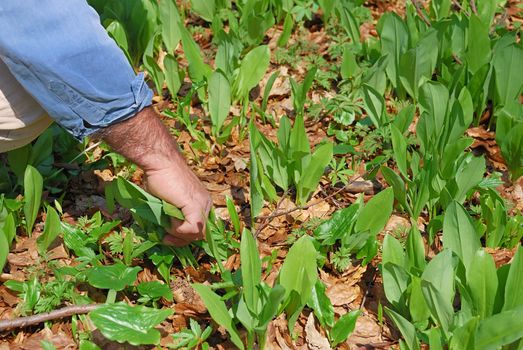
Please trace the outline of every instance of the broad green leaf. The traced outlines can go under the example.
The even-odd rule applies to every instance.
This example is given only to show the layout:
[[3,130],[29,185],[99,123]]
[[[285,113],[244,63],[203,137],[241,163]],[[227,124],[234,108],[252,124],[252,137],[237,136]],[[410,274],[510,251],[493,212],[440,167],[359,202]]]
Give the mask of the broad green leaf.
[[300,177],[300,181],[297,185],[297,202],[301,205],[305,204],[310,196],[316,189],[327,166],[331,161],[333,154],[333,144],[329,142],[321,145],[313,153],[309,164],[303,171]]
[[452,337],[450,340],[449,349],[452,350],[476,350],[475,345],[475,336],[477,331],[477,327],[479,322],[479,317],[473,317],[466,323],[462,326],[454,330]]
[[234,81],[233,86],[234,95],[236,99],[245,97],[250,91],[253,88],[260,82],[268,67],[270,62],[270,51],[268,45],[263,45],[255,48],[248,52],[242,60],[239,68],[238,75]]
[[414,223],[407,237],[406,248],[407,258],[410,264],[410,266],[414,267],[420,271],[423,271],[426,265],[425,254],[425,245],[420,232],[416,225]]
[[494,305],[498,284],[495,262],[491,255],[487,253],[483,249],[479,249],[473,257],[470,268],[467,272],[467,284],[478,316],[482,319],[489,317],[493,312]]
[[257,330],[265,330],[270,322],[277,316],[280,306],[280,305],[284,298],[285,294],[285,290],[282,286],[277,284],[271,290],[268,297],[267,302],[263,306],[259,315],[258,319],[258,323]]
[[472,156],[464,159],[466,160],[459,169],[458,168],[455,174],[455,181],[457,186],[457,190],[453,197],[458,203],[462,203],[466,199],[467,193],[480,183],[483,178],[486,168],[485,159],[482,157],[476,157]]
[[445,249],[433,258],[427,265],[422,275],[422,279],[431,283],[442,295],[445,302],[451,305],[454,300],[455,295],[454,282],[454,276],[455,262],[454,262],[451,250]]
[[466,53],[466,57],[470,73],[473,74],[477,72],[480,68],[490,61],[491,57],[491,50],[490,45],[491,41],[489,37],[489,24],[483,22],[474,14],[472,14],[469,19],[468,45],[468,49]]
[[191,10],[193,11],[202,18],[208,22],[212,22],[215,13],[216,3],[215,5],[216,0],[191,0]]
[[47,209],[45,224],[44,229],[42,235],[38,237],[37,242],[38,251],[41,255],[45,253],[49,247],[62,231],[60,217],[56,210],[50,206],[48,206]]
[[333,245],[336,241],[341,239],[351,233],[351,227],[353,227],[355,222],[355,217],[359,208],[360,207],[354,204],[350,206],[334,212],[331,217],[316,228],[314,232],[314,237],[318,240],[322,242],[322,245],[327,246]]
[[162,208],[164,213],[170,217],[175,218],[180,220],[184,220],[185,218],[182,211],[178,208],[171,204],[163,200],[162,201]]
[[402,335],[405,340],[406,349],[413,350],[419,350],[420,348],[418,339],[417,339],[415,326],[402,316],[385,306],[385,310],[387,314],[398,328]]
[[237,212],[233,199],[232,199],[228,196],[226,196],[226,204],[231,222],[232,222],[235,233],[239,235],[240,233],[241,228],[241,224],[238,212]]
[[385,265],[390,262],[402,267],[406,267],[406,259],[404,250],[400,242],[390,234],[386,234],[383,241],[382,254],[382,264]]
[[208,286],[201,284],[192,284],[193,287],[198,293],[204,302],[210,314],[214,321],[226,329],[229,333],[231,337],[231,341],[240,349],[244,350],[244,346],[239,335],[238,331],[235,326],[232,318],[224,303],[219,296],[212,291]]
[[170,286],[166,284],[162,283],[158,281],[152,281],[150,282],[141,282],[137,287],[138,293],[143,296],[145,296],[153,300],[163,298],[169,301],[173,301],[173,295]]
[[445,213],[443,225],[443,242],[444,248],[450,248],[455,254],[459,256],[465,267],[468,271],[473,258],[480,246],[479,238],[472,223],[470,216],[460,204],[456,202],[452,202],[447,208]]
[[176,5],[175,0],[163,0],[159,2],[159,11],[161,26],[161,32],[163,41],[167,49],[168,54],[173,54],[181,38],[181,34],[179,28],[179,24],[181,21]]
[[167,85],[169,91],[172,97],[176,97],[179,90],[182,84],[182,78],[180,74],[178,62],[174,56],[168,53],[164,58],[163,62],[164,66],[165,81]]
[[293,17],[291,13],[287,13],[287,14],[284,21],[282,33],[280,35],[278,39],[277,44],[279,47],[284,47],[287,43],[292,33],[292,30],[294,26],[294,21]]
[[308,302],[308,306],[313,309],[314,314],[324,328],[327,327],[332,328],[334,325],[334,309],[332,304],[330,300],[326,294],[326,288],[323,282],[318,279],[312,291],[311,297]]
[[354,310],[347,313],[339,318],[332,329],[329,335],[331,340],[331,345],[334,347],[339,344],[345,341],[354,330],[355,328],[357,319],[361,312],[360,310]]
[[189,76],[193,82],[200,82],[202,81],[211,74],[211,69],[208,65],[204,63],[201,51],[197,43],[195,42],[187,28],[185,28],[184,24],[180,21],[178,25],[181,35],[181,39],[184,52],[189,63]]
[[503,140],[500,145],[502,155],[506,162],[508,167],[511,172],[512,179],[516,179],[523,174],[523,121],[520,121],[508,132]]
[[79,350],[102,350],[96,344],[88,340],[81,340],[79,346]]
[[259,313],[258,312],[259,297],[258,286],[261,281],[261,262],[256,242],[250,230],[244,229],[241,240],[240,249],[241,268],[243,287],[243,294],[247,308],[255,314]]
[[436,0],[431,2],[431,8],[433,13],[434,13],[437,20],[441,20],[446,17],[448,17],[450,9],[451,9],[451,0]]
[[349,44],[345,44],[344,47],[342,59],[342,63],[340,69],[340,73],[343,79],[349,79],[355,76],[360,69],[357,63],[355,55],[351,52],[351,47]]
[[384,124],[386,120],[385,103],[383,96],[377,91],[369,85],[365,84],[362,87],[364,97],[365,109],[369,117],[376,128],[380,128]]
[[262,180],[259,175],[260,169],[258,169],[257,150],[259,143],[257,137],[256,137],[259,133],[254,124],[254,118],[252,118],[249,124],[250,160],[250,167],[249,171],[250,181],[250,193],[251,199],[250,203],[251,209],[251,214],[252,218],[256,218],[259,214],[264,204],[262,188],[261,187],[261,182]]
[[[303,236],[295,242],[288,252],[279,274],[279,280],[281,285],[285,288],[287,297],[293,290],[298,292],[303,305],[308,301],[317,279],[317,270],[316,259],[318,254],[312,242],[311,238],[307,236]],[[308,281],[303,281],[306,275]]]
[[492,316],[480,322],[476,334],[475,345],[475,349],[492,350],[499,349],[501,346],[509,344],[523,337],[523,317],[521,317],[523,310],[523,304],[513,309],[507,310]]
[[421,286],[424,297],[432,316],[442,328],[446,335],[448,335],[451,328],[454,312],[452,304],[446,297],[446,295],[442,294],[433,284],[425,280],[421,280]]
[[26,231],[29,236],[31,236],[34,223],[36,219],[40,207],[43,185],[43,179],[37,169],[30,165],[27,165],[24,176],[24,205],[23,209],[26,221]]
[[168,309],[159,310],[142,306],[130,306],[124,303],[114,304],[102,305],[90,313],[89,317],[94,324],[103,335],[109,339],[115,341],[122,343],[128,343],[132,345],[139,345],[146,344],[155,345],[159,344],[161,337],[160,332],[153,328],[173,313]]
[[118,20],[114,20],[105,28],[108,33],[115,41],[120,48],[125,54],[128,58],[131,63],[131,60],[129,54],[128,41],[125,29],[123,25]]
[[2,271],[5,264],[7,260],[7,257],[9,253],[9,249],[10,245],[8,241],[5,233],[3,229],[4,228],[0,228],[0,271]]
[[493,61],[496,91],[496,103],[505,106],[510,104],[517,100],[523,89],[523,73],[520,68],[523,64],[523,48],[519,45],[514,44],[498,49],[494,52]]
[[476,3],[477,10],[479,19],[484,23],[490,27],[491,26],[496,12],[496,8],[498,4],[502,4],[498,1],[494,0],[477,0]]
[[410,284],[408,290],[409,295],[408,302],[409,311],[413,322],[417,324],[422,324],[426,322],[430,316],[430,311],[425,300],[422,290],[421,284],[422,280],[418,277],[412,276]]
[[409,127],[411,124],[415,114],[416,110],[416,106],[412,104],[409,104],[400,111],[395,118],[394,117],[393,123],[398,129],[401,133],[403,133],[407,132]]
[[402,133],[394,124],[390,124],[390,129],[395,161],[402,175],[406,178],[408,178],[407,161],[407,141],[405,137]]
[[505,301],[503,307],[503,311],[511,310],[523,305],[523,293],[521,292],[523,289],[523,248],[519,247],[516,253],[513,258],[508,275],[506,282],[505,291]]
[[405,300],[406,296],[405,293],[409,284],[409,273],[403,267],[390,262],[383,265],[382,269],[384,290],[388,301],[400,312],[406,311],[406,305]]
[[436,30],[428,30],[421,39],[420,39],[415,47],[405,52],[400,58],[399,73],[400,81],[408,93],[417,101],[419,94],[419,88],[425,79],[430,79],[435,68],[438,55],[438,40]]
[[410,211],[410,208],[407,202],[406,195],[406,191],[405,184],[401,177],[394,171],[387,167],[381,167],[381,172],[383,176],[387,182],[389,186],[393,188],[394,196],[397,201],[408,211]]
[[381,54],[389,56],[386,69],[387,74],[393,86],[397,88],[401,86],[398,73],[401,57],[408,48],[409,36],[408,30],[406,25],[402,18],[393,12],[387,12],[382,15],[378,24],[378,32],[380,36]]
[[355,227],[355,232],[360,232],[369,231],[370,235],[373,236],[383,229],[388,221],[392,212],[393,206],[393,201],[394,197],[392,188],[388,188],[371,198],[359,214]]
[[211,117],[213,134],[218,136],[228,115],[231,104],[231,91],[229,82],[226,76],[220,71],[216,70],[211,75],[208,82],[209,104],[209,112]]
[[133,284],[137,280],[137,275],[141,268],[137,266],[135,267],[128,267],[120,262],[113,265],[103,266],[96,266],[89,269],[86,274],[89,284],[96,288],[105,289],[109,289],[117,291],[121,291],[126,287]]

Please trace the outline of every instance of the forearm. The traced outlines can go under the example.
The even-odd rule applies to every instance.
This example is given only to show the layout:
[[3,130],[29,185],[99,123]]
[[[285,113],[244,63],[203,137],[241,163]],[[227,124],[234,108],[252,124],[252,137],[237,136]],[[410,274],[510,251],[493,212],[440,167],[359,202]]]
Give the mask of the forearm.
[[168,165],[178,167],[187,168],[186,163],[179,151],[175,141],[161,121],[152,107],[149,107],[144,109],[134,117],[101,130],[97,135],[105,141],[111,148],[142,168],[146,172],[155,171]]

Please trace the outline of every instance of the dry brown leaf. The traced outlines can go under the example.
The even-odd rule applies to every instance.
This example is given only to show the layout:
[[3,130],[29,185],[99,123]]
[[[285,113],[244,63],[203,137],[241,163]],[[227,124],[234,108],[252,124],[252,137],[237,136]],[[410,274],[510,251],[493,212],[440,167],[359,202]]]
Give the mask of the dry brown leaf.
[[348,285],[344,283],[340,283],[332,286],[327,289],[326,293],[329,298],[334,306],[348,305],[354,301],[358,296],[361,292],[361,288],[357,285]]
[[306,338],[306,342],[309,350],[331,350],[331,348],[328,339],[324,336],[316,329],[315,325],[314,314],[310,312],[305,328]]

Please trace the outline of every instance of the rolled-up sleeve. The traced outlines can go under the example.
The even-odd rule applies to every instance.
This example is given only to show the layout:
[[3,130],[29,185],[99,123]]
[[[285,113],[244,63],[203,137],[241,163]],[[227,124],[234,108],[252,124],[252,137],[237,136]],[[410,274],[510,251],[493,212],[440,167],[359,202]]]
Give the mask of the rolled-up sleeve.
[[42,1],[30,0],[1,0],[0,5],[0,57],[23,87],[34,97],[55,121],[72,133],[76,138],[80,139],[114,123],[130,118],[147,106],[151,104],[152,92],[146,84],[142,73],[136,75],[123,53],[101,25],[98,14],[83,0],[46,0]]

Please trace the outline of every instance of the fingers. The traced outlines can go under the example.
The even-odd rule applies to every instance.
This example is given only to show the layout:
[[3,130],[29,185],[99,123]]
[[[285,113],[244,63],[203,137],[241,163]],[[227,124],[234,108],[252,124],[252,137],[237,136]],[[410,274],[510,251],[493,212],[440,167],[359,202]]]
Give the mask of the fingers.
[[177,246],[179,247],[184,246],[194,241],[204,239],[205,235],[205,225],[207,216],[210,209],[210,204],[203,208],[205,209],[200,211],[194,210],[191,211],[187,210],[183,210],[186,219],[183,221],[176,219],[172,219],[170,234],[166,236],[163,241],[166,244]]

